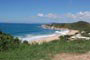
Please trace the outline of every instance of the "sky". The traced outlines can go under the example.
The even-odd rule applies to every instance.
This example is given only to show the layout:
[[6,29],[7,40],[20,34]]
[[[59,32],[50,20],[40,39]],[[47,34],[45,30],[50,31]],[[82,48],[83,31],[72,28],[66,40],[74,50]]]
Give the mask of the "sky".
[[56,23],[71,22],[79,21],[83,20],[81,21],[86,21],[90,22],[90,0],[0,0],[0,22],[11,23]]

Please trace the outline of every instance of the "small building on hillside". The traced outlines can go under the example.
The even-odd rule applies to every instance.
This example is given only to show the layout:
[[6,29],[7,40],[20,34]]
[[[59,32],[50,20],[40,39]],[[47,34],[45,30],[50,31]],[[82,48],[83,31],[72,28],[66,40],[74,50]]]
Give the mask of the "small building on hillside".
[[70,40],[81,39],[90,40],[90,37],[85,37],[80,34],[75,34],[77,35],[74,35],[69,38]]

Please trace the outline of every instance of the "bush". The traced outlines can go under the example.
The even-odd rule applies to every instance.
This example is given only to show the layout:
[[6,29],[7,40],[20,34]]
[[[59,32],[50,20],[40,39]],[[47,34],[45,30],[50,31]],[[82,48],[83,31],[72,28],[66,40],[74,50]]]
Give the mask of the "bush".
[[26,41],[23,41],[23,43],[28,45],[29,44],[28,41],[24,40]]
[[18,38],[14,38],[11,36],[7,34],[3,33],[0,32],[0,51],[3,51],[11,49],[15,49],[15,48],[19,47],[20,41]]
[[60,40],[68,40],[69,37],[70,39],[70,36],[68,35],[64,35],[66,36],[60,36]]

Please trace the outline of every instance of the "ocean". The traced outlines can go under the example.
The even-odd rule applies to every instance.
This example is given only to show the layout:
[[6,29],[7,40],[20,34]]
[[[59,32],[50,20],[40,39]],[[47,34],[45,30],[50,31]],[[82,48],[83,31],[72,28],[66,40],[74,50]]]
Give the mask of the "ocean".
[[23,40],[32,40],[44,37],[50,36],[56,33],[56,30],[44,29],[40,26],[43,24],[30,24],[16,23],[0,23],[0,30],[8,34],[10,34],[15,37],[21,38]]

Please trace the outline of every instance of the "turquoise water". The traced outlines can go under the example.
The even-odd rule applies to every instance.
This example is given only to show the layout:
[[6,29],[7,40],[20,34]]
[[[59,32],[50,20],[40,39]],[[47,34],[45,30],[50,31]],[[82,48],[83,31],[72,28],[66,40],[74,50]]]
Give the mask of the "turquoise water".
[[27,38],[28,39],[33,37],[34,38],[42,37],[43,36],[47,36],[55,33],[55,30],[44,29],[40,26],[43,24],[26,24],[12,23],[0,23],[0,30],[6,33],[10,34],[14,36],[25,38]]

